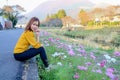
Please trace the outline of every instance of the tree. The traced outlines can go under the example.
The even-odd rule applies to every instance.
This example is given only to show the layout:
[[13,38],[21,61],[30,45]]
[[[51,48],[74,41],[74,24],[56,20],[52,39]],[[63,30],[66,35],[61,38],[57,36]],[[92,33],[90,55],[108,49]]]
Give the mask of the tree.
[[2,10],[2,12],[5,18],[6,18],[12,22],[13,28],[15,28],[16,23],[17,25],[18,19],[22,16],[19,15],[20,13],[25,11],[23,7],[22,9],[22,7],[18,5],[13,5],[15,6],[4,6]]
[[47,27],[45,26],[50,27],[62,27],[63,25],[62,20],[58,18],[53,18],[51,19],[50,19],[41,23],[42,26]]
[[66,13],[64,9],[60,9],[62,10],[59,10],[57,14],[58,16],[58,18],[62,18],[66,16]]
[[83,25],[87,25],[87,24],[90,20],[90,18],[87,12],[82,9],[82,10],[79,12],[78,17],[81,21],[82,26]]
[[101,8],[94,8],[90,13],[94,16],[91,16],[95,18],[99,18],[103,16],[104,16],[105,12],[105,9]]
[[54,19],[59,17],[56,15],[58,14],[52,14],[50,18]]
[[63,23],[64,26],[66,26],[72,23],[76,23],[76,20],[69,16],[65,16],[65,17],[61,19]]
[[46,20],[59,18],[60,19],[65,17],[66,15],[66,14],[65,10],[62,9],[60,10],[56,13],[54,14],[49,15],[51,16],[47,15]]

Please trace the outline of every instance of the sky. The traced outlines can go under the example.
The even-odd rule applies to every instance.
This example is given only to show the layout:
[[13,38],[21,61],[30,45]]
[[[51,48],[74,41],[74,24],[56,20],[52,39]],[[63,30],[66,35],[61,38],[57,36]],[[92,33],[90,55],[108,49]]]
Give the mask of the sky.
[[48,0],[0,0],[0,8],[4,7],[2,6],[4,5],[8,5],[6,4],[11,5],[16,5],[17,4],[23,7],[26,11],[26,13],[30,12],[32,10],[40,4]]
[[101,3],[105,3],[115,5],[120,5],[120,0],[88,0],[96,4]]
[[[40,4],[46,1],[51,1],[49,0],[0,0],[0,8],[4,7],[2,6],[4,5],[8,5],[6,4],[11,5],[16,5],[17,4],[23,7],[24,7],[25,11],[26,9],[26,13],[27,13],[31,11],[35,8]],[[88,0],[91,1],[93,3],[97,4],[101,3],[105,3],[115,5],[120,5],[120,0]]]

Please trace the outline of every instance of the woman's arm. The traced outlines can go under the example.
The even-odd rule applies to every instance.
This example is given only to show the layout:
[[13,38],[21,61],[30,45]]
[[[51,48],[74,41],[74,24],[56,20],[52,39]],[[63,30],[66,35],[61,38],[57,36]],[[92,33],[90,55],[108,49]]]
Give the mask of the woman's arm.
[[36,36],[37,42],[39,42],[39,36]]
[[39,42],[40,30],[38,29],[35,31],[37,42]]
[[[30,31],[26,31],[24,35],[25,35],[25,37],[29,43],[31,45],[35,48],[39,48],[41,45],[41,43],[35,39],[34,33]],[[36,37],[37,39],[37,36]],[[38,37],[39,37],[39,36],[38,35]]]

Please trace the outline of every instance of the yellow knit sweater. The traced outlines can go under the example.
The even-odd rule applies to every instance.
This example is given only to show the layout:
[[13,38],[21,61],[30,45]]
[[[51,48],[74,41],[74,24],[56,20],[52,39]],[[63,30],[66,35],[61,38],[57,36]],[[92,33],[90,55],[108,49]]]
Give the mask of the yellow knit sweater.
[[18,54],[23,52],[27,50],[28,49],[30,45],[34,48],[38,48],[42,45],[38,42],[37,41],[33,32],[28,30],[29,31],[24,31],[20,37],[14,49],[14,53],[13,51],[14,54]]

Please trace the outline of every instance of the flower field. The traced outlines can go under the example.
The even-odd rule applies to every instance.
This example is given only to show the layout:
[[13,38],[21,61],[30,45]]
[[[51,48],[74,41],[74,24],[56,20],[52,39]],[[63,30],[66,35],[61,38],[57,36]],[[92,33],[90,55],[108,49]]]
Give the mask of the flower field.
[[119,80],[120,78],[120,53],[119,49],[117,50],[113,48],[105,49],[104,49],[100,47],[94,47],[78,43],[71,42],[70,40],[65,40],[64,38],[60,38],[62,37],[55,35],[57,36],[52,35],[55,33],[49,33],[44,30],[42,30],[40,36],[40,40],[44,46],[45,47],[49,62],[50,65],[52,66],[50,71],[46,71],[43,66],[43,65],[39,56],[36,57],[37,61],[39,73],[39,76],[40,80]]

